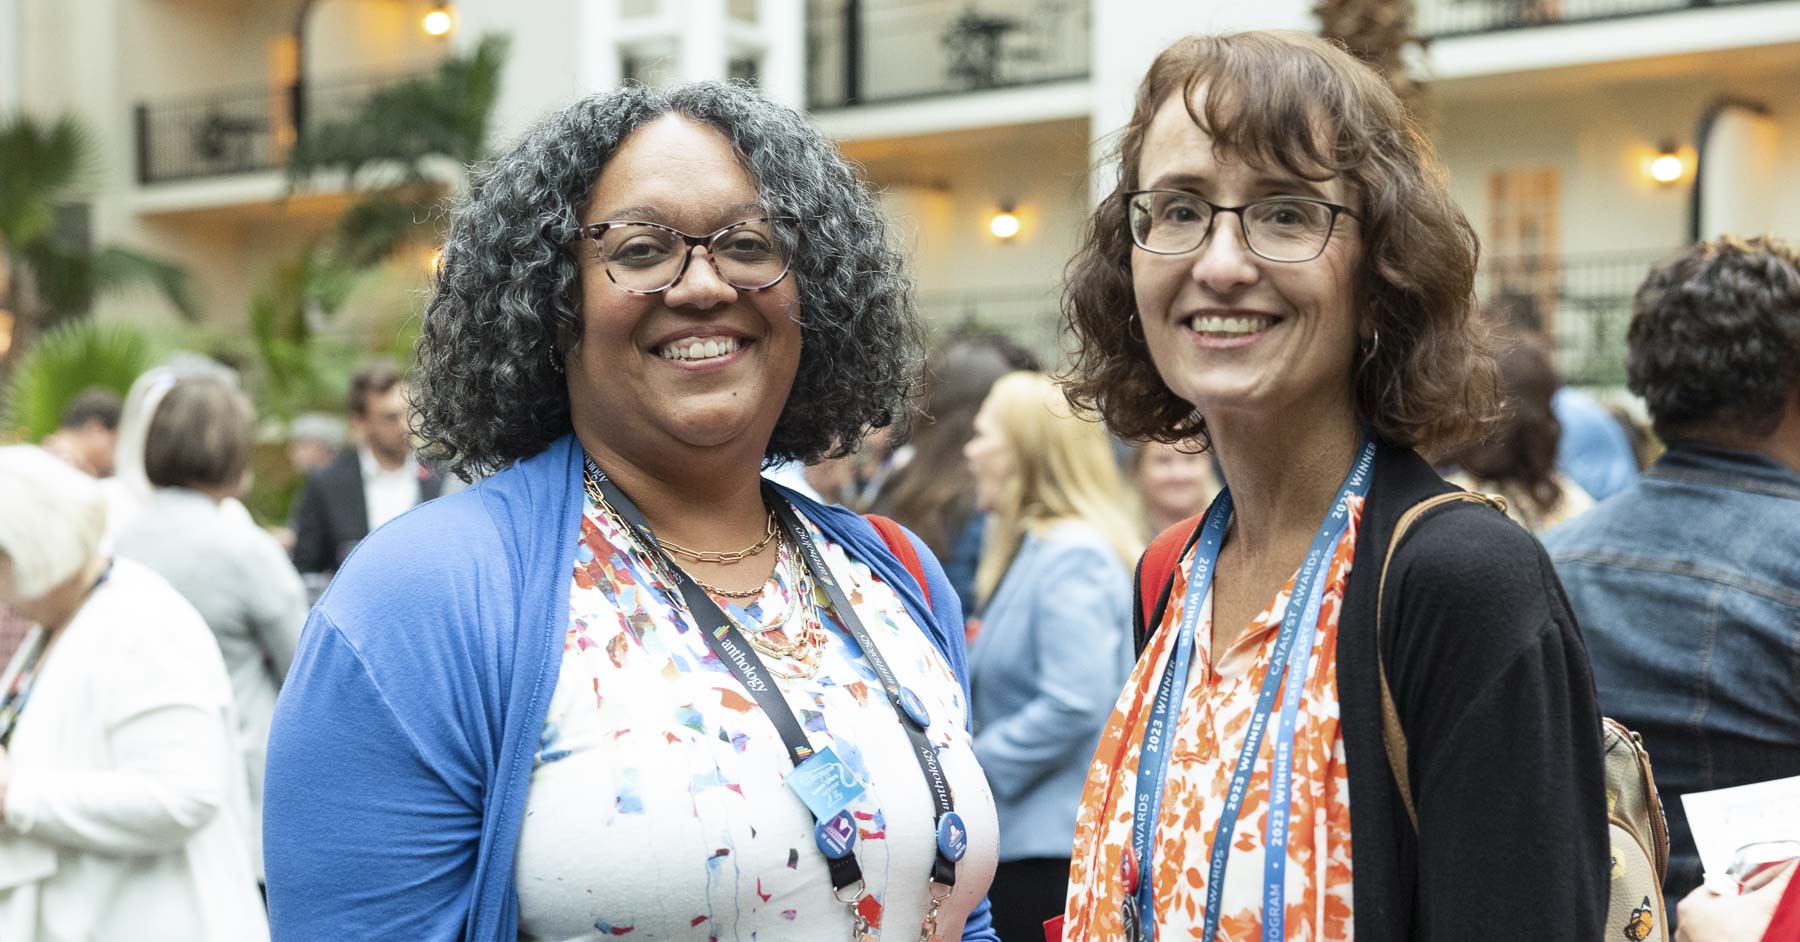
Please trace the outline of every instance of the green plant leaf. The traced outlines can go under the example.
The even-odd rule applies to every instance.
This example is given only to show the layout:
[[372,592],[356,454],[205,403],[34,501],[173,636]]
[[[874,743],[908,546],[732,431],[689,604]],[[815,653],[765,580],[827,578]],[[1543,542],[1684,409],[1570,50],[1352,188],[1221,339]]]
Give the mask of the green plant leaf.
[[[508,44],[506,37],[486,35],[469,54],[447,58],[433,73],[375,88],[343,119],[309,122],[290,153],[288,165],[289,185],[294,187],[323,172],[345,172],[352,181],[366,168],[376,164],[394,167],[403,181],[425,180],[424,162],[438,156],[465,164],[483,156],[492,109],[498,96],[500,76]],[[329,86],[314,86],[309,93],[317,100],[334,93]],[[356,92],[340,88],[335,94],[352,95]]]
[[156,349],[146,333],[132,326],[79,320],[66,323],[42,335],[17,366],[0,399],[0,414],[8,431],[34,442],[55,431],[68,404],[82,391],[95,387],[109,388],[124,396],[137,376],[153,364]]
[[22,113],[0,120],[0,199],[0,238],[20,250],[50,236],[54,222],[55,207],[92,176],[95,166],[93,138],[79,120],[67,114],[48,123]]
[[345,212],[338,225],[336,252],[347,264],[364,267],[378,265],[405,247],[434,240],[438,232],[429,222],[438,216],[441,197],[438,187],[428,184],[402,184],[367,194]]
[[189,323],[199,319],[199,310],[191,291],[188,272],[180,266],[136,251],[115,246],[104,246],[92,259],[93,290],[105,293],[139,285],[151,285]]

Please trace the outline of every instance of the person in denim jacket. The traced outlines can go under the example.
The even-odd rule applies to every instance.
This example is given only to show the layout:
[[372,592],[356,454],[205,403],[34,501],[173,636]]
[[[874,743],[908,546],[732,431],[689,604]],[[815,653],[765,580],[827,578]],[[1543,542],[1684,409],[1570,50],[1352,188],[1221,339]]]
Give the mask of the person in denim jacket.
[[1641,734],[1652,758],[1671,832],[1671,861],[1665,893],[1670,907],[1702,881],[1701,865],[1680,799],[1681,794],[1800,775],[1800,509],[1800,250],[1774,239],[1726,239],[1698,245],[1652,272],[1638,291],[1629,336],[1628,374],[1631,391],[1643,397],[1667,452],[1634,485],[1543,537],[1587,639],[1602,708]]

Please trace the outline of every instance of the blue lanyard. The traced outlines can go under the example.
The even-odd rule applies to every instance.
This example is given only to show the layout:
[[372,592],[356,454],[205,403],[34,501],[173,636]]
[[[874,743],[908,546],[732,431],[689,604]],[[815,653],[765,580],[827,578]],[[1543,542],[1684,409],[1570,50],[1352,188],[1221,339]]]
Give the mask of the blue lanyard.
[[[1283,927],[1286,853],[1294,729],[1326,579],[1320,578],[1347,526],[1349,498],[1367,496],[1376,446],[1366,434],[1357,458],[1303,562],[1287,605],[1214,836],[1209,863],[1203,942],[1215,940],[1221,916],[1223,880],[1233,834],[1278,690],[1286,680],[1271,776],[1270,812],[1265,837],[1264,942],[1282,939]],[[1135,889],[1146,939],[1155,938],[1153,839],[1167,776],[1169,745],[1175,734],[1180,695],[1184,695],[1199,614],[1208,592],[1232,506],[1228,489],[1209,507],[1195,551],[1174,653],[1162,677],[1141,744],[1133,820],[1133,845],[1140,875]]]

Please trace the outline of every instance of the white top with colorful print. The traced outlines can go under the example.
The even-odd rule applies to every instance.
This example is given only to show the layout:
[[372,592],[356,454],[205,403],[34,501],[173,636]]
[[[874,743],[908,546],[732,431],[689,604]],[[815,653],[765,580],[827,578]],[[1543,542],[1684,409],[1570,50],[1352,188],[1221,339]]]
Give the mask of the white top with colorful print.
[[[774,728],[728,669],[712,655],[691,619],[672,603],[675,591],[639,560],[618,525],[589,502],[584,512],[561,669],[534,764],[516,865],[522,939],[542,942],[626,937],[661,941],[849,939],[851,910],[835,900],[809,811],[783,781],[793,766]],[[856,853],[869,889],[864,909],[884,939],[915,939],[924,915],[935,845],[933,805],[905,731],[852,638],[823,603],[818,607],[829,638],[816,676],[778,682],[815,750],[830,746],[868,788],[850,808],[859,825]],[[931,639],[913,623],[894,593],[807,522],[806,526],[902,684],[919,694],[930,714],[930,732],[970,837],[955,889],[939,914],[943,938],[958,939],[965,918],[985,895],[997,862],[998,830],[992,797],[971,749],[962,690]],[[743,626],[773,625],[791,610],[787,547],[763,595],[726,611]]]

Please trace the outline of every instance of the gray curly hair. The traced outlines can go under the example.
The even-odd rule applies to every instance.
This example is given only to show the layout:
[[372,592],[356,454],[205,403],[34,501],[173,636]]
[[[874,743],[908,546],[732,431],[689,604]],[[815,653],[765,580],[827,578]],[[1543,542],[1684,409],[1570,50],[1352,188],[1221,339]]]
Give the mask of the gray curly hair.
[[537,453],[572,428],[558,337],[581,337],[581,304],[578,260],[566,249],[601,171],[631,132],[666,114],[678,114],[722,131],[757,187],[781,239],[790,244],[803,346],[797,375],[764,457],[767,463],[841,456],[855,450],[867,430],[891,424],[915,381],[925,347],[902,257],[893,249],[875,199],[839,153],[798,114],[741,85],[701,82],[658,91],[635,84],[582,100],[539,122],[511,152],[476,171],[469,193],[456,204],[418,343],[413,382],[416,430],[427,453],[467,480]]

